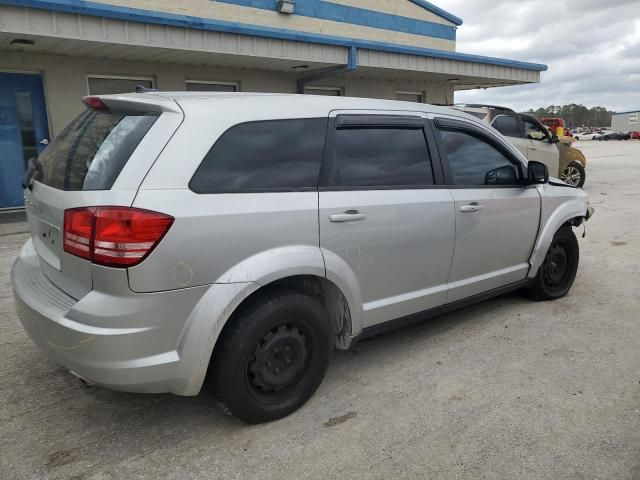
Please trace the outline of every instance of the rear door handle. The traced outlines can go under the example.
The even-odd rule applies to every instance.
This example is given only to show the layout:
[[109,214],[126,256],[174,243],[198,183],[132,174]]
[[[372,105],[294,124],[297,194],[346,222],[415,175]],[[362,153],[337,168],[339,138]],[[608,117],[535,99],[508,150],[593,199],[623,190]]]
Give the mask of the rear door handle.
[[329,221],[334,223],[347,222],[360,221],[365,219],[367,215],[356,210],[349,210],[342,213],[331,214],[329,217]]
[[465,205],[460,206],[459,210],[464,213],[473,212],[477,212],[483,210],[483,206],[475,202],[473,202],[473,203]]

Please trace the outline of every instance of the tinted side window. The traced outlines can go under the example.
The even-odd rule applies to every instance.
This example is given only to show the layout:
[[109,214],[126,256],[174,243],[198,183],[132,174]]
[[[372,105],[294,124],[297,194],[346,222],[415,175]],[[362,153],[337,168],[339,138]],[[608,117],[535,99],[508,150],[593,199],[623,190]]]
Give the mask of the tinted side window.
[[454,185],[482,186],[490,184],[487,180],[487,173],[504,166],[515,166],[502,152],[481,137],[464,131],[440,129],[439,132],[447,158]]
[[350,128],[348,129],[337,129],[333,139],[332,150],[329,155],[324,176],[326,186],[343,187],[405,187],[434,185],[433,173],[425,136],[422,129],[366,128]]
[[518,117],[506,115],[497,116],[491,125],[502,134],[506,136],[513,137],[521,137],[522,135],[521,131],[520,124]]
[[277,190],[302,190],[316,187],[324,147],[327,119],[291,119],[253,122],[236,125],[225,132],[207,154],[190,182],[190,188],[197,193],[226,193]]

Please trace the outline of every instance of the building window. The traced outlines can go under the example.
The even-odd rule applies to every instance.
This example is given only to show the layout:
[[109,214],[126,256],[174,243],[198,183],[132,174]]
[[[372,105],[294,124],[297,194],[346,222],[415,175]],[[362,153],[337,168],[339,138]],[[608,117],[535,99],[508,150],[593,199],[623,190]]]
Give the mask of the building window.
[[185,84],[186,88],[186,91],[216,92],[236,92],[240,90],[238,83],[234,82],[201,81],[199,80],[186,80]]
[[305,87],[305,94],[315,95],[330,96],[343,96],[342,88],[338,87]]
[[637,124],[638,120],[638,113],[632,113],[631,115],[630,113],[629,122],[631,124]]
[[140,85],[146,88],[154,88],[154,82],[153,78],[147,77],[110,76],[94,75],[89,75],[87,80],[88,82],[88,91],[89,95],[99,95],[135,92],[136,87]]
[[406,101],[420,103],[424,103],[424,99],[425,97],[424,93],[420,92],[402,92],[398,91],[400,92],[396,92],[396,99],[400,101]]

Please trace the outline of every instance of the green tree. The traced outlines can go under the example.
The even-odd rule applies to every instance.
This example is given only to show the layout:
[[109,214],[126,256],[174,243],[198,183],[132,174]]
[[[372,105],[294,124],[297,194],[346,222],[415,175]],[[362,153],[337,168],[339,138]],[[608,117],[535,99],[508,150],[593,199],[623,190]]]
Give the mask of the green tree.
[[605,127],[611,125],[611,117],[613,112],[608,110],[604,107],[600,106],[589,108],[583,105],[574,103],[561,106],[552,105],[535,109],[529,109],[528,113],[536,118],[555,117],[564,119],[565,123],[568,127]]

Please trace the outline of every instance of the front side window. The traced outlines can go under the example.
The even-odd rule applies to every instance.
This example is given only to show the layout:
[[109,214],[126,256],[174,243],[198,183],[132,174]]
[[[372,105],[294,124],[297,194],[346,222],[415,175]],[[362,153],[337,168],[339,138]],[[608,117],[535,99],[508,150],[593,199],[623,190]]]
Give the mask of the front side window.
[[190,188],[197,193],[236,193],[241,192],[303,190],[317,187],[317,182],[324,146],[327,123],[326,119],[295,119],[262,121],[239,124],[226,131],[218,140],[207,154],[190,182]]
[[454,185],[467,186],[483,186],[499,184],[508,184],[512,185],[517,183],[518,170],[508,157],[482,137],[465,131],[457,130],[439,129],[439,133],[444,151],[448,161],[450,171]]
[[434,180],[431,162],[423,129],[375,128],[349,128],[336,130],[325,173],[325,186],[334,187],[411,187],[433,185]]
[[522,137],[522,135],[519,118],[515,116],[509,115],[498,115],[493,121],[492,126],[502,134],[502,135],[510,137]]

